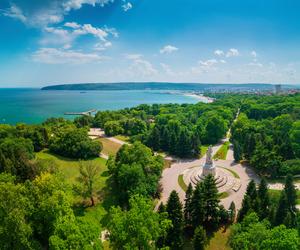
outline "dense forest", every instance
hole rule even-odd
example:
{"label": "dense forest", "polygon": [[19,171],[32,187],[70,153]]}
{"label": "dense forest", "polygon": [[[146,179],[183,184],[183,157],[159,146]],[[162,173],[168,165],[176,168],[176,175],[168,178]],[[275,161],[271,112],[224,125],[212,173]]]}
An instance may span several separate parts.
{"label": "dense forest", "polygon": [[[229,244],[232,249],[299,249],[300,217],[296,205],[297,196],[292,175],[300,174],[300,95],[280,96],[266,96],[223,94],[214,94],[215,102],[208,104],[186,104],[142,105],[128,109],[98,112],[95,117],[83,116],[71,121],[60,118],[51,118],[39,125],[31,125],[19,124],[15,126],[0,124],[0,249],[100,249],[104,248],[100,235],[104,228],[109,230],[109,246],[114,249],[182,249],[187,245],[192,249],[204,249],[217,230],[230,228]],[[253,181],[249,183],[240,211],[236,211],[234,202],[227,210],[220,203],[220,197],[213,177],[209,176],[194,188],[190,185],[187,189],[184,204],[180,201],[178,193],[172,192],[166,204],[157,204],[162,188],[159,183],[164,166],[163,158],[155,152],[164,152],[181,157],[199,157],[201,145],[216,144],[230,131],[230,139],[234,147],[234,157],[237,162],[241,161],[255,169],[260,176],[267,178],[285,177],[285,187],[276,197],[269,189],[263,177],[258,188]],[[103,147],[100,141],[90,139],[87,134],[89,127],[102,127],[108,136],[125,135],[129,137],[131,143],[123,146],[103,164],[97,160]],[[74,162],[78,163],[77,168],[78,173],[72,182],[68,179],[70,172],[63,172],[64,168],[74,171],[69,165]],[[60,160],[56,161],[39,157],[45,151]],[[99,179],[104,181],[99,189]]]}
{"label": "dense forest", "polygon": [[194,105],[190,104],[169,104],[161,105],[155,104],[151,106],[147,105],[140,105],[135,108],[119,110],[120,111],[108,111],[98,112],[94,119],[87,117],[80,117],[74,121],[80,127],[85,125],[103,128],[108,136],[114,136],[120,134],[130,136],[131,141],[140,141],[155,151],[162,151],[182,157],[193,157],[198,156],[201,144],[214,144],[224,137],[236,115],[238,108],[238,103],[231,100],[221,100],[211,104],[198,103]]}

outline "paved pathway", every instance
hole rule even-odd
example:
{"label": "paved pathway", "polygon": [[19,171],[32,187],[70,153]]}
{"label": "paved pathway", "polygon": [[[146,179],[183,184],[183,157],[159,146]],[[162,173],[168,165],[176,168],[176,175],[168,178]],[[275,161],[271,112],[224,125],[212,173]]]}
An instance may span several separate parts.
{"label": "paved pathway", "polygon": [[[190,160],[178,160],[176,163],[172,164],[170,168],[164,169],[163,173],[162,174],[161,183],[163,187],[163,193],[162,191],[161,201],[165,203],[166,203],[167,200],[170,194],[173,190],[177,191],[179,195],[181,200],[183,201],[185,196],[185,193],[181,188],[178,183],[178,176],[183,173],[183,171],[189,168],[197,166],[201,166],[205,161],[206,157],[206,155],[201,158],[202,159]],[[213,154],[215,154],[222,144],[223,143],[221,143],[214,146],[213,147]]]}
{"label": "paved pathway", "polygon": [[[229,207],[231,202],[234,201],[237,209],[241,208],[241,205],[247,186],[251,179],[254,179],[258,184],[259,178],[250,168],[234,162],[233,155],[232,147],[231,146],[227,154],[228,158],[225,160],[221,160],[215,161],[216,165],[228,168],[233,170],[239,175],[241,183],[241,187],[237,192],[233,191],[230,192],[230,196],[226,198],[221,200],[221,204],[223,204],[225,208]],[[163,189],[161,200],[165,204],[170,194],[173,190],[177,191],[182,202],[184,202],[185,193],[179,185],[178,182],[178,176],[182,174],[185,170],[192,167],[199,166],[199,167],[205,163],[206,155],[200,159],[196,160],[182,160],[178,162],[173,164],[170,168],[164,170],[162,176],[161,182]],[[222,144],[229,139],[224,139],[221,144],[213,145],[213,154],[215,154]]]}

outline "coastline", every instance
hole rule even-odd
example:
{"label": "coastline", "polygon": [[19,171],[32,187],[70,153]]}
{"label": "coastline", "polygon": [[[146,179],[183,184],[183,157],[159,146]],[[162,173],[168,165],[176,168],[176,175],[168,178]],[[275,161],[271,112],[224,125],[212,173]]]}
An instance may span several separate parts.
{"label": "coastline", "polygon": [[214,102],[214,99],[203,95],[202,94],[190,93],[183,93],[184,96],[191,97],[196,99],[202,102],[206,103],[210,103]]}

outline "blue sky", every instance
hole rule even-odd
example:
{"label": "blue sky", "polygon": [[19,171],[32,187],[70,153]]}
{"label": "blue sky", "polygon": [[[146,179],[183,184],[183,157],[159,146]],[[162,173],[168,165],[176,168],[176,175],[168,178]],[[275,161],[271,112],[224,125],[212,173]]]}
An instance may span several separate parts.
{"label": "blue sky", "polygon": [[255,82],[300,83],[300,17],[299,13],[300,1],[294,0],[140,0],[0,0],[0,87],[31,86],[40,86],[61,83],[140,81],[198,82],[213,83],[242,83]]}

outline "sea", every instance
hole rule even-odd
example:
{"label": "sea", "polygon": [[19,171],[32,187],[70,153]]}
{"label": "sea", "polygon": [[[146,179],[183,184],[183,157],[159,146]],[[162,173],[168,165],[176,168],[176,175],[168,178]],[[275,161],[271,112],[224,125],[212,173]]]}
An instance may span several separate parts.
{"label": "sea", "polygon": [[68,116],[63,114],[67,112],[82,112],[94,109],[99,110],[114,110],[133,107],[142,104],[147,104],[186,103],[192,104],[200,101],[207,102],[206,97],[197,96],[192,94],[188,94],[178,91],[141,90],[103,91],[55,91],[26,88],[4,89],[0,89],[0,123],[10,124],[14,125],[18,123],[37,124],[42,122],[48,118],[53,117],[62,117],[73,120],[74,116]]}

